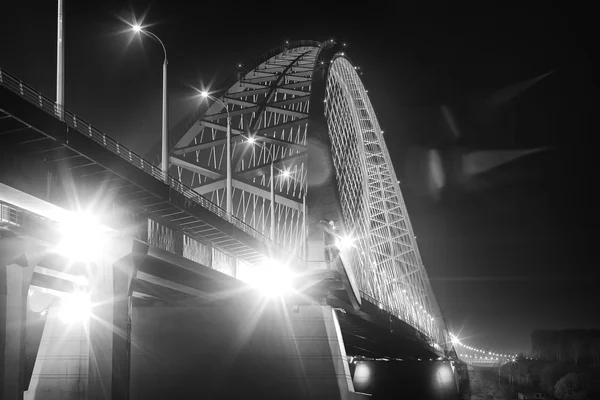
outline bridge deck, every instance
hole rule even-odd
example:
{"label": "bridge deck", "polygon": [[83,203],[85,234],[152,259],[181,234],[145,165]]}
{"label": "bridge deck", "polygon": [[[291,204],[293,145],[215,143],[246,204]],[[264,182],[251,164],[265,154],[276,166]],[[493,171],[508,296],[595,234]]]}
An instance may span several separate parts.
{"label": "bridge deck", "polygon": [[252,263],[260,262],[270,254],[275,256],[283,254],[278,248],[274,249],[267,238],[241,221],[234,218],[230,224],[227,219],[226,212],[170,176],[165,183],[160,169],[110,138],[73,114],[65,110],[63,123],[56,117],[57,104],[4,71],[0,70],[0,153],[3,166],[0,170],[0,180],[39,197],[45,197],[40,189],[46,187],[45,176],[49,172],[62,179],[71,181],[78,195],[101,191],[103,195],[158,222],[175,230],[181,230],[187,235],[203,243],[208,243],[226,253]]}

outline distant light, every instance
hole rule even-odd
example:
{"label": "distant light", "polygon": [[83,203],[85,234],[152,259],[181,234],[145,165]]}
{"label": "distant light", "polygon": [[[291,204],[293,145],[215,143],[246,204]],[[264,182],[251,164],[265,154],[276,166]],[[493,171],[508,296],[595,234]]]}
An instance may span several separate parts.
{"label": "distant light", "polygon": [[346,54],[343,52],[342,51],[341,56],[344,56]]}
{"label": "distant light", "polygon": [[289,44],[289,41],[285,40],[287,41],[284,43]]}
{"label": "distant light", "polygon": [[91,316],[91,309],[92,307],[89,294],[81,293],[75,293],[69,295],[62,299],[62,300],[58,314],[59,318],[64,322],[70,324],[77,322],[82,322]]}
{"label": "distant light", "polygon": [[451,340],[452,344],[457,345],[457,344],[461,344],[460,340],[455,336],[456,335],[451,334]]}
{"label": "distant light", "polygon": [[241,68],[242,66],[242,64],[238,64],[238,68]]}
{"label": "distant light", "polygon": [[344,48],[346,45],[346,43],[343,43]]}
{"label": "distant light", "polygon": [[289,170],[283,170],[281,173],[282,176],[285,177],[289,177],[291,174]]}
{"label": "distant light", "polygon": [[142,31],[142,27],[138,24],[134,24],[133,26],[132,24],[132,30],[136,33],[138,33]]}

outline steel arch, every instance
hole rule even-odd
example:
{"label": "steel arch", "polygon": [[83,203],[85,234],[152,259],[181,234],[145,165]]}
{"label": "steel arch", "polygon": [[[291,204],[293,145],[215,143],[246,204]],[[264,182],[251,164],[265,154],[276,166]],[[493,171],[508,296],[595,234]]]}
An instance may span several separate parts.
{"label": "steel arch", "polygon": [[[255,62],[244,66],[235,81],[231,79],[223,88],[220,99],[226,104],[232,119],[233,209],[234,215],[266,236],[270,235],[269,167],[272,158],[275,166],[275,241],[296,256],[304,258],[304,245],[307,239],[307,223],[313,225],[324,216],[313,210],[312,192],[308,194],[311,151],[310,141],[324,125],[326,133],[320,133],[322,141],[330,146],[325,153],[334,175],[330,182],[333,186],[343,229],[356,238],[354,246],[345,251],[351,265],[347,267],[354,273],[362,296],[384,308],[427,336],[439,350],[449,350],[450,339],[420,255],[406,208],[383,136],[368,96],[353,65],[334,41],[322,43],[303,41],[283,46],[268,53]],[[194,116],[177,135],[170,158],[180,180],[221,207],[225,207],[226,113],[220,102],[213,102],[204,112]],[[268,148],[246,144],[245,138],[252,135]],[[290,177],[284,177],[280,171],[289,171]]]}

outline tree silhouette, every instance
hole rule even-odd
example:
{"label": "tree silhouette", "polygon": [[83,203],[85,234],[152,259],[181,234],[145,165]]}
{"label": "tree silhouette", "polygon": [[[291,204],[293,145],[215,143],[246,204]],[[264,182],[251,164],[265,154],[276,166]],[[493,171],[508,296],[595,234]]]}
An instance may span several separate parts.
{"label": "tree silhouette", "polygon": [[570,373],[561,378],[556,384],[554,393],[557,398],[563,400],[571,400],[586,399],[589,386],[587,378],[584,374]]}

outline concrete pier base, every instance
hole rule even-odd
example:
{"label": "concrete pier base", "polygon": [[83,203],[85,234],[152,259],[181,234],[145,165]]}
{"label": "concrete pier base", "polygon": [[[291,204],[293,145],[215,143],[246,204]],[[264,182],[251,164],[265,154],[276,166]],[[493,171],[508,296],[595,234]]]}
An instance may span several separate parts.
{"label": "concrete pier base", "polygon": [[0,368],[0,397],[5,400],[22,399],[25,382],[25,336],[27,295],[33,271],[32,267],[12,263],[0,267],[0,353],[2,357]]}
{"label": "concrete pier base", "polygon": [[346,399],[359,397],[354,391],[334,311],[330,307],[285,305],[278,300],[266,301],[258,296],[246,296],[235,300],[198,307],[134,307],[133,314],[131,381],[131,399],[189,398],[232,399]]}

